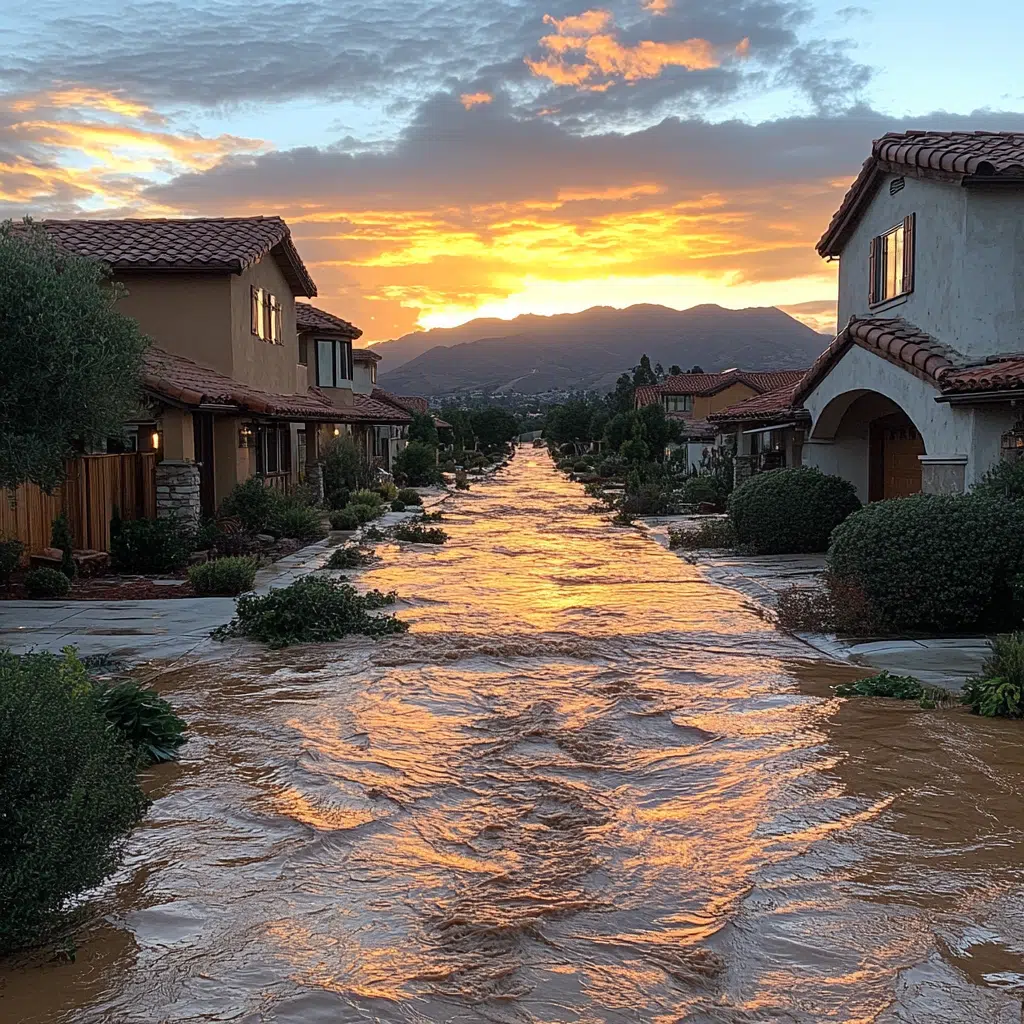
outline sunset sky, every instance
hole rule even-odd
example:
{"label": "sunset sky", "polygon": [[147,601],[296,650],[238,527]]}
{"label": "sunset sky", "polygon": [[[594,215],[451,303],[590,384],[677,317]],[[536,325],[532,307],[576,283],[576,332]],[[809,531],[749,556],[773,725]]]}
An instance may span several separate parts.
{"label": "sunset sky", "polygon": [[133,0],[40,0],[0,15],[5,56],[0,75],[0,216],[280,214],[287,219],[320,290],[320,305],[359,324],[370,341],[486,315],[506,317],[653,301],[680,308],[707,301],[729,306],[779,305],[822,330],[834,326],[835,268],[821,262],[812,248],[878,134],[910,127],[1024,129],[1024,75],[1019,71],[1024,5],[1017,0],[990,0],[982,12],[954,0],[867,0],[854,6],[815,0],[618,0],[604,5],[544,0],[306,0]]}

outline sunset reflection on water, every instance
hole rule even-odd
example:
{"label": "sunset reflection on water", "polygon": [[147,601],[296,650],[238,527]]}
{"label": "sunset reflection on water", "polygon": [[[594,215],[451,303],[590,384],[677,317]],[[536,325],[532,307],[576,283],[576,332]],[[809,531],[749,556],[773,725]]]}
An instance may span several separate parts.
{"label": "sunset reflection on water", "polygon": [[877,701],[838,701],[828,687],[852,672],[810,658],[809,649],[773,630],[732,591],[707,585],[694,568],[633,530],[614,528],[593,512],[582,488],[556,474],[545,452],[523,449],[506,472],[445,504],[449,543],[441,548],[384,546],[359,585],[398,590],[409,635],[269,653],[251,649],[168,676],[163,686],[196,730],[182,765],[153,772],[158,799],[122,873],[99,900],[108,919],[83,937],[75,964],[26,964],[0,973],[0,1018],[35,1022],[352,1021],[705,1022],[1020,1021],[1023,972],[1019,726]]}

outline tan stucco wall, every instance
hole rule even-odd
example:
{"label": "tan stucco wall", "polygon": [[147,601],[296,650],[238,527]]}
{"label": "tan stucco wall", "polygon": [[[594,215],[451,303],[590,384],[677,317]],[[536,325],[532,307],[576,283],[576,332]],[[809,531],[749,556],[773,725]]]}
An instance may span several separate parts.
{"label": "tan stucco wall", "polygon": [[154,274],[150,275],[126,275],[121,279],[127,293],[117,304],[118,310],[136,319],[144,333],[150,337],[155,345],[228,375],[232,375],[232,354],[228,341],[231,330],[231,278],[225,275]]}
{"label": "tan stucco wall", "polygon": [[758,393],[743,383],[737,383],[711,396],[696,396],[694,400],[693,419],[705,419],[709,414],[725,409]]}
{"label": "tan stucco wall", "polygon": [[255,470],[255,450],[238,448],[239,428],[244,421],[238,418],[226,416],[219,416],[214,418],[214,476],[215,500],[217,507],[238,482],[242,482],[252,476]]}

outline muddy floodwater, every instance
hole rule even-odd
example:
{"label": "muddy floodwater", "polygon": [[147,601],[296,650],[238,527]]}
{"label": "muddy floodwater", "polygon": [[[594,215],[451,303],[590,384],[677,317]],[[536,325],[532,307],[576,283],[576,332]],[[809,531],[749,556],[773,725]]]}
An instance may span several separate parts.
{"label": "muddy floodwater", "polygon": [[97,921],[80,936],[75,962],[31,961],[0,967],[0,1018],[5,1022],[218,1022],[330,1024],[341,1022],[886,1022],[1020,1024],[1024,991],[1023,726],[881,701],[839,701],[829,687],[854,675],[770,628],[734,592],[706,584],[695,569],[635,531],[608,526],[579,487],[556,474],[545,451],[522,449],[508,470],[447,502],[445,547],[380,547],[382,558],[361,582],[403,595],[398,611],[413,627],[406,636],[268,653],[239,645],[159,682],[195,731],[182,760],[147,777],[155,802],[119,874],[96,897]]}

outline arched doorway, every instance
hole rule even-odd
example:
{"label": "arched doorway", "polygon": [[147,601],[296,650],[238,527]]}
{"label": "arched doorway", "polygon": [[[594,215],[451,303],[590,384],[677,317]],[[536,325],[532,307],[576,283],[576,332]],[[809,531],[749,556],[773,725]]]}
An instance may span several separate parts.
{"label": "arched doorway", "polygon": [[922,470],[920,456],[925,454],[924,442],[913,423],[902,410],[871,420],[869,431],[870,454],[869,459],[869,500],[873,501],[907,496],[922,492]]}

